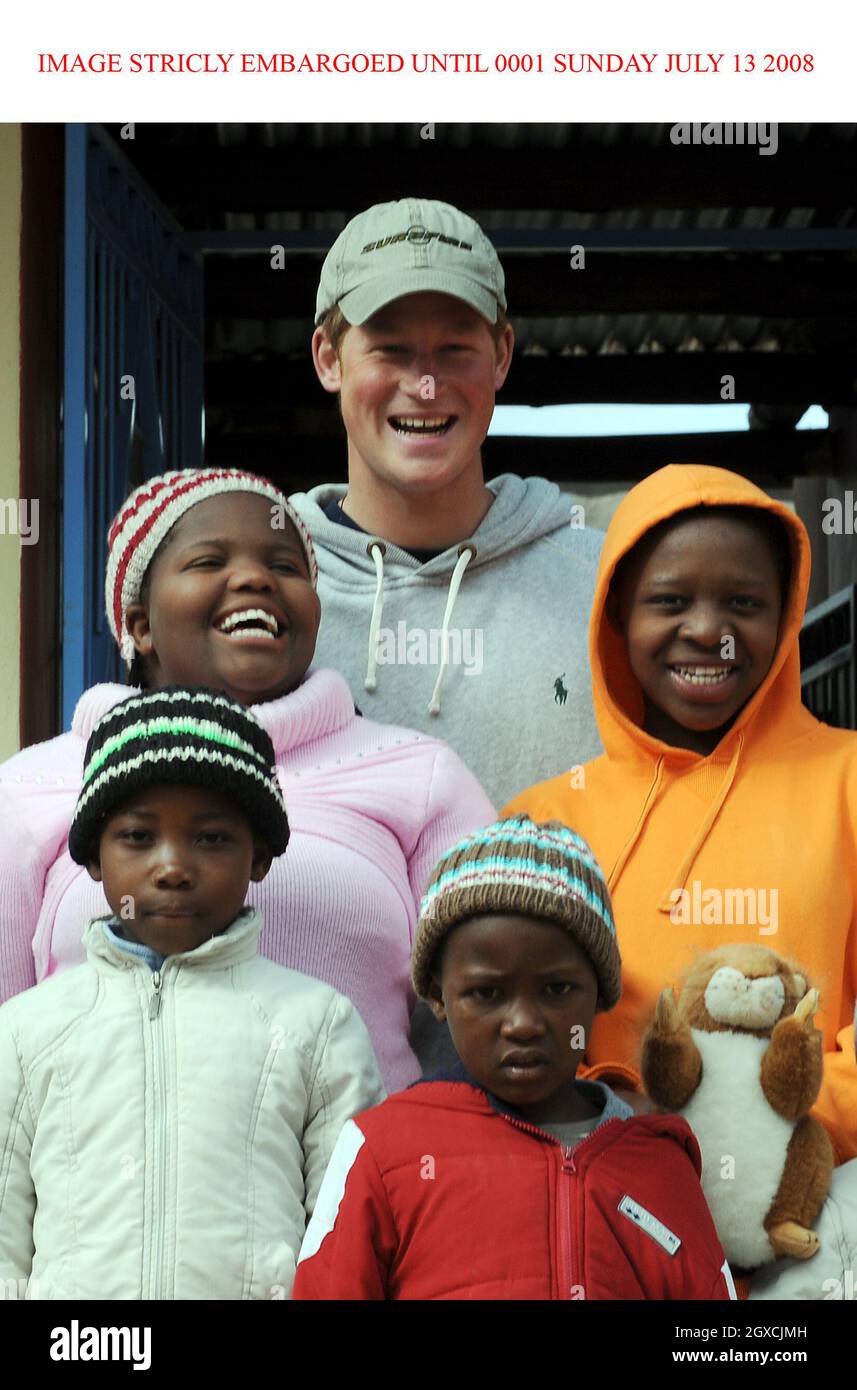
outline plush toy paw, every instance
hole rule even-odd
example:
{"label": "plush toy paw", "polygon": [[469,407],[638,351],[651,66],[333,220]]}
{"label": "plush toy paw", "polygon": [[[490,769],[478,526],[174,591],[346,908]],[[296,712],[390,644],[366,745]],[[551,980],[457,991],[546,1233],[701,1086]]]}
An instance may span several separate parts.
{"label": "plush toy paw", "polygon": [[672,1036],[680,1030],[681,1022],[676,1007],[672,990],[668,988],[662,991],[657,1002],[653,1024],[653,1030],[656,1036],[663,1038]]}
{"label": "plush toy paw", "polygon": [[801,1260],[809,1259],[816,1254],[820,1247],[820,1240],[812,1230],[793,1221],[784,1221],[773,1227],[767,1232],[771,1246],[777,1256],[786,1256]]}
{"label": "plush toy paw", "polygon": [[814,1026],[813,1021],[819,1002],[819,990],[811,989],[804,996],[797,1005],[792,1016],[796,1021],[808,1031],[812,1031]]}

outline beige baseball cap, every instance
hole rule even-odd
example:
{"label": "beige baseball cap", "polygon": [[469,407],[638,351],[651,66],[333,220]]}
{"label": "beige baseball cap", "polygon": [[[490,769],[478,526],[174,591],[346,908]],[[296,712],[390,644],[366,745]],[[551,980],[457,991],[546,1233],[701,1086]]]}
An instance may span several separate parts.
{"label": "beige baseball cap", "polygon": [[323,263],[317,297],[315,322],[318,326],[327,312],[337,304],[350,325],[360,325],[390,302],[402,296],[422,291],[445,293],[466,302],[491,323],[497,322],[498,308],[506,309],[504,272],[493,245],[475,220],[448,203],[427,199],[407,198],[374,206],[354,217],[338,236]]}

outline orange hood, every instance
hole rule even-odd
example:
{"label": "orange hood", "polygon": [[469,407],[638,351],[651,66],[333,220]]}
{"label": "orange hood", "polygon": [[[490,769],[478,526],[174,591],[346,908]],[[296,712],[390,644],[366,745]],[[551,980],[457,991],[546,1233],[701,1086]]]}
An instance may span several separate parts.
{"label": "orange hood", "polygon": [[[677,921],[672,913],[685,891],[745,892],[751,884],[777,891],[777,953],[797,960],[823,995],[819,1020],[824,1036],[824,1082],[814,1111],[828,1127],[843,1158],[857,1155],[857,1091],[854,1080],[854,1007],[857,972],[855,913],[857,874],[853,829],[857,814],[857,734],[823,725],[800,702],[799,638],[811,567],[806,529],[791,511],[733,472],[712,467],[670,465],[636,486],[619,506],[604,541],[590,631],[590,653],[596,714],[607,755],[560,775],[521,794],[508,809],[543,821],[560,818],[588,839],[609,880],[623,962],[623,996],[616,1008],[597,1017],[587,1054],[590,1079],[622,1078],[637,1086],[640,1041],[664,986],[674,985],[700,953],[740,938],[759,923],[694,910]],[[624,640],[606,620],[605,599],[618,561],[657,523],[682,511],[704,505],[751,507],[773,513],[786,527],[791,549],[791,572],[774,659],[763,681],[709,756],[670,746],[642,730],[643,696],[626,658]]]}
{"label": "orange hood", "polygon": [[674,889],[682,887],[729,795],[749,740],[756,756],[763,755],[767,749],[780,758],[786,745],[816,723],[801,703],[798,637],[805,610],[811,563],[810,542],[805,528],[792,511],[737,474],[715,467],[670,464],[645,479],[624,498],[610,524],[601,556],[590,627],[590,654],[596,717],[606,753],[616,763],[634,763],[649,783],[631,832],[607,874],[612,893],[642,835],[666,775],[678,773],[704,761],[699,753],[669,745],[643,730],[643,695],[628,661],[624,639],[609,623],[606,613],[606,597],[617,563],[647,531],[666,518],[699,505],[734,505],[765,509],[780,517],[787,527],[791,552],[791,577],[776,654],[766,677],[710,756],[711,763],[727,766],[703,820],[684,847],[682,859],[666,885],[657,910],[669,913]]}
{"label": "orange hood", "polygon": [[650,761],[665,759],[673,765],[688,765],[700,759],[700,754],[669,746],[643,730],[643,695],[627,659],[624,639],[610,624],[605,613],[608,588],[619,560],[655,525],[674,514],[703,505],[743,506],[772,512],[786,524],[791,546],[791,579],[775,658],[766,677],[712,755],[721,760],[749,737],[766,741],[766,734],[775,737],[779,751],[788,732],[783,723],[794,724],[793,735],[803,726],[798,638],[805,611],[811,564],[810,542],[804,525],[791,510],[736,473],[715,467],[690,465],[669,465],[657,471],[628,492],[612,518],[601,554],[590,626],[590,657],[597,722],[606,752],[613,758]]}

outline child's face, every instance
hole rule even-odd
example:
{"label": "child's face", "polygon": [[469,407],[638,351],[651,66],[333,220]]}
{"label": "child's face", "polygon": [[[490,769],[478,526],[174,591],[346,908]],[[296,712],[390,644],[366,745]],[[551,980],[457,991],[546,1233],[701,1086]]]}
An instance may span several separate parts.
{"label": "child's face", "polygon": [[766,538],[752,523],[724,517],[693,517],[678,521],[648,547],[644,540],[638,556],[633,557],[615,603],[616,620],[625,637],[630,665],[642,688],[646,708],[645,729],[671,745],[709,751],[767,675],[777,648],[782,605],[780,576],[775,556]]}
{"label": "child's face", "polygon": [[101,832],[99,853],[87,863],[91,876],[102,883],[111,909],[122,924],[125,934],[165,955],[190,951],[227,928],[243,907],[249,883],[263,879],[272,861],[266,844],[254,838],[249,821],[233,801],[219,793],[190,787],[164,785],[136,794],[110,815]]}
{"label": "child's face", "polygon": [[[481,450],[494,408],[495,393],[505,379],[511,359],[513,335],[509,327],[496,346],[487,322],[473,308],[448,295],[430,292],[406,295],[388,305],[361,326],[350,327],[342,340],[339,357],[318,333],[315,342],[317,369],[324,388],[339,392],[342,417],[348,433],[350,476],[357,465],[372,474],[377,483],[419,495],[446,487],[472,468],[481,472]],[[436,432],[419,432],[403,423],[414,419],[440,423]]]}
{"label": "child's face", "polygon": [[[223,691],[242,704],[263,703],[296,688],[307,671],[314,652],[320,616],[320,606],[295,529],[287,519],[281,530],[272,525],[272,502],[250,493],[233,493],[212,497],[192,507],[177,523],[151,563],[146,603],[129,606],[125,619],[138,651],[145,656],[152,689],[171,684],[204,685]],[[262,610],[272,621],[257,617],[224,632],[223,619],[250,610]]]}
{"label": "child's face", "polygon": [[565,929],[557,924],[512,913],[476,917],[454,928],[443,945],[438,978],[432,980],[429,1003],[438,1020],[446,1017],[458,1055],[475,1080],[534,1122],[561,1122],[578,1117],[579,1098],[573,1084],[591,1030],[598,994],[597,979],[589,959]]}

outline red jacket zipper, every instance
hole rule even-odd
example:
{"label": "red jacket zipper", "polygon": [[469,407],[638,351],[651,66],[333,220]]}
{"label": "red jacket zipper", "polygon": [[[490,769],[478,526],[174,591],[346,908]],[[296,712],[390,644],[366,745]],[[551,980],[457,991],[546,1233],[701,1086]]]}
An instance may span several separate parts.
{"label": "red jacket zipper", "polygon": [[573,1299],[580,1282],[575,1279],[574,1260],[572,1248],[573,1239],[572,1226],[572,1182],[576,1172],[571,1150],[561,1144],[562,1159],[559,1177],[559,1228],[561,1295],[562,1299]]}
{"label": "red jacket zipper", "polygon": [[[600,1126],[571,1149],[564,1145],[559,1140],[534,1125],[504,1113],[502,1117],[512,1124],[539,1137],[553,1145],[562,1154],[558,1166],[558,1189],[559,1209],[558,1232],[559,1245],[558,1258],[558,1284],[561,1298],[571,1300],[577,1298],[577,1291],[583,1288],[582,1280],[576,1278],[576,1265],[581,1264],[582,1260],[575,1260],[575,1244],[582,1250],[582,1240],[575,1242],[572,1224],[572,1180],[577,1174],[573,1153],[595,1136]],[[582,1208],[582,1201],[577,1204]]]}

